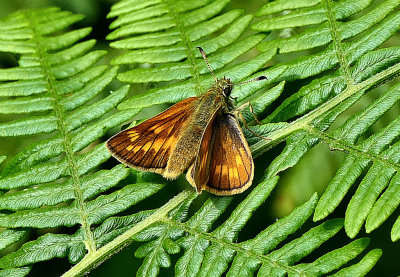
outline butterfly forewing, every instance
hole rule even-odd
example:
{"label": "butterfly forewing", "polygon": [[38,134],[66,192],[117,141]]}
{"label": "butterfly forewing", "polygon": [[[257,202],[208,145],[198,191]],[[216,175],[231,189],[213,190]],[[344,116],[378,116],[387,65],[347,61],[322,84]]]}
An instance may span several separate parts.
{"label": "butterfly forewing", "polygon": [[143,122],[135,127],[128,129],[117,134],[107,141],[107,147],[115,158],[128,165],[135,168],[152,171],[160,174],[164,171],[171,153],[171,150],[178,140],[180,135],[180,131],[187,125],[195,109],[196,105],[197,97],[191,97],[180,102],[172,106],[167,110],[152,118]]}
{"label": "butterfly forewing", "polygon": [[[202,184],[202,189],[204,189],[218,195],[230,195],[239,193],[245,190],[251,185],[254,174],[254,166],[250,150],[244,137],[236,118],[230,114],[222,114],[217,116],[212,125],[212,134],[210,137],[204,136],[203,138],[202,145],[208,145],[209,149],[204,152],[205,148],[201,147],[197,158],[194,165],[188,171],[187,178],[192,185],[197,184]],[[205,141],[207,138],[208,142]]]}

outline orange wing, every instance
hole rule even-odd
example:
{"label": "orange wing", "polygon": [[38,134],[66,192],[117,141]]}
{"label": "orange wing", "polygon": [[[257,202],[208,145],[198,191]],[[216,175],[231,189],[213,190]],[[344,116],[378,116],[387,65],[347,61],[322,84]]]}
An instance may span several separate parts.
{"label": "orange wing", "polygon": [[199,192],[203,189],[218,195],[231,195],[243,192],[251,185],[254,175],[254,165],[250,150],[239,125],[235,117],[230,114],[223,114],[216,117],[210,129],[205,132],[198,156],[195,162],[190,168],[187,174],[187,178],[190,184],[196,187]]}
{"label": "orange wing", "polygon": [[185,127],[195,110],[198,97],[192,97],[181,101],[171,107],[153,118],[149,119],[134,127],[123,131],[117,134],[108,140],[106,144],[111,153],[115,158],[131,167],[154,172],[161,173],[165,170],[172,148],[179,138],[180,130]]}
{"label": "orange wing", "polygon": [[218,110],[217,110],[212,118],[208,124],[203,134],[198,152],[197,157],[192,165],[189,169],[187,173],[187,179],[191,185],[195,187],[198,193],[200,193],[206,185],[208,180],[209,174],[209,166],[211,157],[211,153],[212,149],[211,145],[213,145],[213,127],[214,123]]}

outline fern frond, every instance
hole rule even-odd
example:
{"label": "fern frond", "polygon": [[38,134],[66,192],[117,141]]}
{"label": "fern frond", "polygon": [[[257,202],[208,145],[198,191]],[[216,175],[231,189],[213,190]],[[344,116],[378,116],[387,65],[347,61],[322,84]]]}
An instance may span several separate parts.
{"label": "fern frond", "polygon": [[[147,91],[147,92],[134,95],[120,104],[118,108],[122,110],[129,109],[133,107],[138,108],[148,107],[156,104],[171,103],[196,95],[198,89],[198,85],[193,83],[193,80],[186,80],[175,84],[167,85],[160,88],[155,88]],[[263,67],[263,65],[275,55],[276,49],[262,54],[247,62],[242,63],[218,72],[217,76],[229,76],[234,81],[244,79]],[[245,87],[239,92],[236,89],[235,93],[235,97],[238,97],[238,101],[244,101],[246,94],[249,94],[269,85],[268,84],[273,81],[266,81],[261,84],[252,84]],[[214,80],[210,73],[205,76],[200,76],[199,83],[202,87],[202,92],[213,84]],[[269,80],[276,78],[284,71],[284,68],[280,68],[270,73]],[[243,95],[236,94],[237,93],[242,93]]]}
{"label": "fern frond", "polygon": [[[365,222],[369,233],[394,213],[400,202],[397,191],[399,162],[398,117],[374,133],[370,128],[399,101],[399,86],[394,82],[363,110],[354,113],[349,109],[371,90],[396,77],[400,71],[400,48],[396,46],[377,49],[398,32],[400,25],[399,1],[388,0],[378,5],[369,0],[332,2],[328,0],[273,1],[256,13],[257,21],[240,10],[228,10],[229,0],[172,1],[166,0],[122,0],[112,7],[109,17],[117,17],[110,26],[113,30],[108,36],[112,47],[122,50],[111,62],[122,70],[95,65],[105,51],[90,51],[95,41],[82,41],[91,29],[64,30],[82,17],[53,8],[37,11],[21,11],[0,21],[0,50],[21,55],[17,67],[0,70],[0,112],[9,115],[18,114],[18,120],[0,123],[0,136],[42,135],[38,140],[7,161],[1,173],[0,186],[6,193],[0,195],[0,207],[7,212],[0,214],[0,226],[10,228],[3,232],[25,231],[31,228],[75,227],[69,234],[46,234],[26,243],[0,259],[0,268],[28,273],[31,264],[57,257],[66,257],[75,265],[64,276],[84,274],[134,240],[142,243],[134,255],[144,259],[137,275],[156,276],[161,268],[173,266],[171,256],[180,253],[174,266],[176,275],[227,276],[277,275],[316,276],[331,274],[338,276],[364,276],[382,255],[379,249],[367,250],[369,239],[363,238],[322,250],[322,256],[309,258],[311,253],[336,235],[343,227],[350,237],[356,236]],[[166,181],[155,181],[120,165],[107,169],[96,169],[111,157],[102,143],[96,143],[109,129],[119,126],[146,108],[158,104],[171,103],[203,93],[214,81],[195,46],[203,47],[218,77],[226,76],[237,82],[266,74],[268,81],[250,83],[233,91],[238,104],[250,101],[257,116],[264,124],[256,127],[249,109],[243,112],[251,130],[271,140],[262,140],[252,132],[244,130],[255,158],[284,140],[286,145],[246,194],[233,197],[206,196],[205,203],[192,204],[198,195],[188,188],[163,205],[134,213],[119,214],[164,188]],[[294,167],[309,150],[320,142],[345,153],[346,159],[319,201],[315,195],[288,215],[244,240],[239,239],[253,213],[259,209],[277,184],[280,173]],[[357,179],[362,180],[347,208],[345,219],[332,219],[310,227],[304,225],[314,212],[314,221],[324,219],[338,206]],[[128,86],[120,87],[110,94],[102,93],[116,77],[127,83],[156,83],[151,89],[128,96]],[[400,236],[398,219],[391,230],[393,241]],[[342,124],[335,124],[346,113],[352,113]],[[18,237],[13,232],[5,247]],[[269,115],[264,116],[272,104],[277,106]],[[252,57],[234,64],[244,54]],[[293,82],[299,83],[301,88],[293,92]],[[257,33],[247,35],[250,25]]]}
{"label": "fern frond", "polygon": [[[354,19],[344,22],[336,21],[359,11],[369,5],[371,1],[343,1],[333,4],[329,1],[319,4],[315,2],[305,3],[306,8],[300,9],[286,16],[276,15],[254,24],[253,28],[260,30],[280,29],[284,27],[293,27],[300,23],[307,25],[317,20],[326,21],[323,25],[310,28],[303,32],[287,38],[281,38],[261,43],[258,48],[263,51],[277,46],[282,53],[297,51],[332,43],[323,51],[304,58],[298,58],[287,64],[283,64],[288,68],[279,76],[285,80],[305,78],[340,65],[338,70],[322,78],[316,79],[285,100],[264,122],[286,121],[299,116],[303,116],[282,129],[275,131],[278,141],[290,134],[286,140],[288,144],[284,151],[270,167],[277,168],[271,172],[276,173],[295,165],[301,156],[320,141],[326,142],[332,149],[348,152],[346,159],[317,205],[314,220],[320,220],[330,214],[339,204],[349,189],[365,169],[370,168],[348,206],[345,219],[345,228],[348,235],[353,238],[358,233],[365,221],[367,233],[373,231],[388,218],[399,204],[398,198],[393,188],[399,168],[395,140],[398,135],[396,118],[386,127],[363,141],[358,142],[361,136],[365,135],[371,126],[398,102],[398,85],[393,86],[371,105],[350,118],[340,127],[334,130],[326,131],[338,115],[347,109],[372,87],[376,87],[399,73],[399,47],[392,47],[372,51],[398,31],[400,15],[395,9],[400,2],[388,0],[376,5],[366,13]],[[265,10],[271,5],[276,9],[290,7],[278,1],[266,5]],[[303,21],[286,21],[288,17],[302,19],[311,14],[316,16]],[[252,148],[257,152],[269,143],[259,142]],[[325,15],[319,18],[320,10],[325,8]],[[393,228],[392,239],[397,240],[395,233]],[[354,37],[352,41],[342,41]],[[278,161],[283,159],[288,165]],[[275,140],[274,134],[268,136]],[[268,70],[263,73],[268,77]],[[308,4],[316,5],[308,8]],[[263,129],[255,127],[255,131]],[[311,43],[305,44],[309,39]]]}
{"label": "fern frond", "polygon": [[[110,27],[116,28],[108,38],[114,40],[111,46],[125,51],[113,60],[114,64],[150,63],[150,67],[129,69],[118,74],[118,79],[132,83],[179,81],[165,85],[161,84],[143,93],[136,94],[117,107],[122,110],[134,107],[140,109],[161,103],[173,103],[188,97],[198,95],[214,82],[194,46],[202,46],[209,55],[209,59],[218,76],[229,76],[234,81],[246,80],[260,74],[268,76],[268,82],[250,84],[234,92],[240,102],[251,100],[256,107],[256,114],[261,114],[284,90],[284,82],[308,78],[329,70],[327,76],[315,79],[288,98],[264,120],[265,126],[251,126],[257,133],[267,136],[272,141],[263,141],[248,132],[247,137],[255,157],[285,139],[287,144],[283,152],[274,160],[265,173],[264,179],[272,179],[281,172],[295,165],[307,151],[321,141],[327,142],[332,148],[353,153],[357,139],[398,100],[390,93],[364,112],[369,116],[364,121],[361,114],[354,115],[354,121],[349,121],[348,135],[354,137],[354,141],[342,140],[344,130],[328,130],[337,117],[347,110],[372,87],[376,86],[398,74],[399,70],[396,47],[373,51],[397,32],[399,28],[399,14],[394,12],[399,3],[390,0],[363,13],[372,1],[340,1],[336,3],[315,1],[275,1],[267,4],[255,16],[271,15],[251,26],[257,31],[268,31],[324,23],[295,35],[262,42],[258,35],[248,36],[238,42],[237,37],[223,45],[216,43],[221,37],[234,29],[230,20],[240,16],[239,11],[229,11],[219,16],[221,1],[206,1],[193,4],[190,10],[186,4],[178,5],[168,2],[146,2],[140,5],[131,0],[120,2],[113,6],[110,17],[119,16]],[[182,242],[190,239],[181,230],[190,233],[181,218],[175,224],[165,220],[134,236],[139,241],[154,239],[137,250],[137,256],[145,258],[139,274],[156,275],[161,267],[168,267],[171,263],[168,255],[180,250],[175,238],[182,236]],[[189,251],[191,256],[183,256],[176,265],[177,274],[214,274],[218,276],[226,271],[230,274],[229,264],[237,250],[234,246],[225,248],[218,245],[207,232],[216,218],[210,218],[210,222],[204,231],[204,239],[199,242],[189,240],[197,245],[193,250],[185,244],[184,251]],[[306,268],[316,274],[325,274],[337,269],[355,257],[350,253],[358,253],[363,250],[365,241],[361,240],[323,256],[310,265],[299,264],[297,268]],[[265,64],[275,57],[277,53],[287,53],[323,46],[329,44],[326,48],[309,55],[276,65],[260,72]],[[356,268],[363,272],[368,272],[370,263],[376,262],[380,255],[379,250],[368,253],[360,263],[336,273],[350,272]],[[228,65],[233,59],[256,46],[262,53],[241,64]],[[296,275],[296,271],[262,265],[260,272],[267,274],[280,271]],[[336,256],[346,257],[330,267],[324,263]],[[282,263],[292,265],[298,261],[288,255]],[[227,240],[232,240],[244,225],[240,225]],[[310,249],[314,249],[327,238],[319,242],[310,243]],[[205,12],[204,18],[197,17],[199,9]],[[278,13],[288,9],[294,10],[287,15]],[[212,3],[216,5],[215,14],[210,11]],[[269,84],[278,84],[275,88],[265,89]],[[251,274],[264,262],[258,262]],[[244,118],[251,119],[247,110]],[[214,48],[208,50],[201,43]],[[211,37],[218,29],[220,34]],[[297,244],[295,239],[288,247]],[[302,251],[303,258],[309,252]],[[216,256],[214,251],[225,255]],[[339,221],[331,224],[340,226]],[[324,223],[322,229],[331,223]],[[299,246],[304,242],[299,238]],[[242,17],[243,22],[250,20]],[[280,253],[288,252],[283,248]],[[358,14],[354,19],[349,17]]]}
{"label": "fern frond", "polygon": [[[257,46],[259,50],[263,51],[273,47],[279,47],[279,53],[288,53],[301,50],[309,49],[327,44],[332,42],[332,36],[329,24],[326,22],[316,27],[310,28],[301,33],[285,38],[280,38],[261,43]],[[337,33],[341,40],[349,39],[357,35],[370,28],[381,21],[381,19],[387,16],[397,7],[399,3],[397,0],[391,1],[384,1],[358,18],[345,22],[336,21],[336,25]],[[267,3],[266,8],[268,11],[272,10]],[[283,7],[284,2],[278,7]],[[278,2],[277,0],[269,4]]]}
{"label": "fern frond", "polygon": [[[175,266],[176,276],[219,276],[228,269],[227,276],[252,276],[259,269],[260,276],[267,276],[274,273],[312,276],[329,273],[341,267],[361,254],[369,243],[369,239],[359,239],[343,247],[328,253],[310,264],[294,264],[314,250],[331,237],[335,235],[343,226],[343,220],[332,220],[310,230],[297,239],[290,242],[276,249],[288,236],[296,232],[312,214],[317,201],[316,194],[306,203],[296,209],[288,216],[276,222],[258,234],[255,238],[239,243],[235,242],[239,233],[254,211],[267,198],[279,179],[275,177],[260,183],[236,209],[226,221],[216,228],[212,227],[214,222],[218,219],[232,201],[232,197],[210,197],[204,204],[191,218],[187,219],[187,210],[194,197],[189,196],[182,204],[170,212],[169,216],[159,218],[157,222],[138,232],[133,236],[134,240],[144,242],[149,241],[136,249],[135,256],[145,259],[137,274],[141,276],[157,276],[161,267],[168,267],[172,264],[169,255],[184,251]],[[109,219],[120,222],[125,227],[125,218]],[[360,272],[369,270],[369,266],[361,265]],[[381,253],[377,252],[373,255],[373,260],[377,261]],[[113,224],[113,230],[119,232],[119,224]]]}
{"label": "fern frond", "polygon": [[300,1],[304,3],[295,3],[295,1],[291,1],[284,3],[284,1],[276,1],[265,5],[256,15],[261,16],[276,13],[287,10],[292,10],[292,12],[288,14],[264,19],[256,23],[252,26],[255,30],[266,31],[304,26],[321,23],[324,22],[329,21],[328,17],[332,16],[332,19],[337,20],[346,18],[361,11],[371,4],[371,0],[354,1],[346,0],[331,4],[326,5],[333,5],[327,10],[325,3],[317,3],[322,1]]}
{"label": "fern frond", "polygon": [[[237,40],[253,18],[249,15],[239,17],[243,12],[239,10],[233,10],[220,14],[221,10],[230,2],[225,0],[192,2],[189,6],[186,1],[176,1],[153,3],[136,9],[137,2],[133,1],[121,2],[112,7],[109,17],[119,16],[110,26],[118,28],[110,34],[108,39],[121,39],[110,43],[112,47],[127,50],[113,60],[114,64],[150,63],[155,65],[148,68],[137,68],[128,70],[119,74],[118,79],[125,82],[134,83],[155,82],[181,80],[193,77],[180,83],[153,89],[145,93],[136,95],[121,104],[118,108],[123,109],[133,106],[139,108],[162,103],[171,103],[185,98],[203,93],[213,82],[208,69],[196,47],[201,46],[208,55],[211,67],[216,71],[217,76],[229,76],[234,82],[246,78],[259,69],[275,55],[274,49],[258,56],[246,64],[236,66],[229,66],[228,64],[257,45],[265,36],[260,34],[246,37],[242,40]],[[163,26],[162,31],[153,29],[141,29],[140,33],[132,29],[133,26],[144,26],[151,22],[159,22],[167,18],[171,24]],[[146,10],[153,19],[138,19],[136,14],[143,14]],[[218,31],[218,35],[214,34]]]}
{"label": "fern frond", "polygon": [[[23,229],[18,230],[4,229],[0,234],[0,250],[4,250],[11,245],[18,242],[28,233],[27,230],[21,230]],[[29,273],[31,268],[30,266],[26,266],[26,267],[15,268],[3,269],[0,270],[0,275],[3,276],[25,276]]]}
{"label": "fern frond", "polygon": [[[1,172],[0,188],[6,192],[0,196],[1,210],[8,211],[0,215],[1,226],[11,228],[2,232],[1,250],[19,240],[29,228],[69,227],[81,226],[74,235],[56,234],[44,234],[36,240],[25,243],[19,249],[0,258],[1,274],[13,274],[13,276],[23,276],[29,272],[30,264],[58,257],[68,257],[74,264],[87,253],[91,253],[96,250],[96,238],[90,226],[103,222],[107,218],[124,210],[153,194],[162,188],[162,184],[141,182],[128,185],[111,193],[100,195],[116,185],[130,174],[130,170],[120,165],[108,170],[92,171],[111,156],[103,144],[91,145],[109,130],[132,118],[140,110],[134,109],[110,113],[128,94],[128,86],[124,86],[103,97],[98,97],[116,77],[117,69],[95,64],[107,53],[101,50],[91,50],[95,44],[94,40],[82,41],[90,33],[90,28],[66,31],[67,27],[82,19],[82,15],[77,15],[54,8],[47,9],[19,11],[0,22],[1,36],[1,50],[21,55],[18,66],[0,70],[0,77],[3,82],[0,86],[0,114],[18,114],[20,119],[0,123],[0,136],[19,136],[48,134],[25,148],[15,156],[6,162]],[[6,159],[2,155],[1,162]]]}

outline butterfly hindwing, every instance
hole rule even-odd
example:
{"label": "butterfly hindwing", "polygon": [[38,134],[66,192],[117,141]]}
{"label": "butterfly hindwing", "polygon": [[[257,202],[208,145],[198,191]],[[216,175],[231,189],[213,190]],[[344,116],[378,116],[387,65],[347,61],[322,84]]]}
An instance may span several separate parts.
{"label": "butterfly hindwing", "polygon": [[195,109],[196,105],[197,97],[192,97],[181,101],[154,117],[134,127],[118,133],[107,141],[107,147],[115,158],[124,163],[134,168],[160,173],[164,171],[171,153],[171,150],[178,140],[180,135],[180,132],[189,121]]}
{"label": "butterfly hindwing", "polygon": [[200,190],[204,189],[212,193],[219,195],[230,195],[239,193],[245,190],[251,185],[254,175],[254,165],[250,150],[236,118],[230,114],[221,114],[216,117],[212,125],[212,132],[210,136],[203,135],[202,146],[208,146],[207,150],[203,147],[201,147],[195,162],[188,172],[187,178],[192,185],[197,184],[197,190],[201,186]]}
{"label": "butterfly hindwing", "polygon": [[211,146],[213,143],[212,139],[213,137],[213,127],[215,119],[219,111],[217,110],[208,124],[203,134],[199,148],[197,152],[197,157],[192,165],[189,169],[187,173],[187,179],[192,186],[196,188],[196,190],[200,193],[203,188],[206,184],[208,180],[209,174],[209,165],[211,157]]}

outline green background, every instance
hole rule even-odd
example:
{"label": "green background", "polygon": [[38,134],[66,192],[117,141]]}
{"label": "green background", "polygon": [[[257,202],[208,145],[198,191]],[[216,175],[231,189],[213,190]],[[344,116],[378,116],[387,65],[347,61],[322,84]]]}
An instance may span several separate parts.
{"label": "green background", "polygon": [[[326,145],[320,144],[308,152],[295,167],[285,171],[281,176],[279,183],[272,195],[256,212],[247,225],[248,232],[239,235],[239,240],[244,240],[252,237],[271,223],[287,214],[295,207],[309,199],[314,192],[322,193],[340,165],[344,155],[338,151],[332,152]],[[39,8],[53,6],[85,15],[85,19],[74,26],[81,27],[92,26],[93,30],[90,37],[97,39],[97,49],[105,49],[110,52],[101,62],[106,63],[117,54],[116,50],[109,48],[108,43],[105,38],[109,31],[108,27],[111,22],[106,16],[115,0],[70,0],[66,1],[46,0],[0,0],[0,18],[17,10],[27,8]],[[381,227],[368,235],[372,239],[369,249],[380,248],[384,251],[382,257],[368,276],[396,276],[400,274],[400,266],[398,261],[400,256],[400,242],[392,243],[390,239],[390,230],[399,212],[399,208]],[[135,243],[114,256],[91,272],[89,276],[134,276],[137,269],[141,265],[141,260],[134,257],[134,251],[141,244]],[[71,267],[67,259],[53,259],[53,260],[36,264],[29,276],[59,276]],[[25,146],[42,138],[40,135],[35,137],[0,138],[0,155],[13,156]],[[350,115],[368,105],[384,91],[390,85],[383,85],[362,98],[358,103],[339,118],[337,125],[341,123]],[[134,210],[145,209],[147,204],[159,200],[161,205],[180,190],[179,186],[186,186],[185,178],[181,178],[173,184],[163,190],[165,199],[154,198],[150,198],[136,206]],[[276,155],[284,148],[279,144],[276,148],[261,156],[256,159],[256,173],[261,174]],[[230,8],[243,8],[248,13],[255,13],[266,1],[243,1],[237,0],[232,2]],[[374,126],[377,130],[384,126],[400,113],[400,107],[398,103],[392,110],[380,119]],[[321,246],[324,250],[317,250],[305,259],[311,261],[323,254],[338,247],[329,241]],[[302,80],[289,83],[285,86],[284,96],[290,95],[304,85],[309,80]],[[0,52],[0,67],[11,67],[16,65],[16,57]],[[348,195],[342,203],[329,218],[343,217],[350,198]],[[341,240],[341,246],[351,241],[342,230],[339,235],[335,237],[335,241]],[[399,45],[400,36],[396,35],[382,46]],[[161,270],[160,276],[173,276],[173,268]],[[0,115],[0,122],[14,120],[13,115]],[[290,56],[279,56],[282,61],[295,58],[297,54],[290,54]],[[40,234],[47,231],[65,233],[65,230],[39,230]],[[146,90],[145,86],[135,85],[134,90]],[[141,116],[155,113],[154,109],[161,109],[156,107]],[[357,238],[366,236],[365,232],[360,232]],[[110,161],[105,166],[113,166],[115,161]],[[173,256],[173,265],[180,254]],[[314,222],[309,221],[307,226],[311,226]],[[347,194],[354,195],[354,189]],[[241,59],[246,59],[246,55],[242,55]],[[38,234],[29,234],[35,238]],[[239,197],[238,202],[243,198]],[[175,185],[175,189],[170,187]]]}

